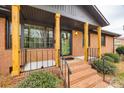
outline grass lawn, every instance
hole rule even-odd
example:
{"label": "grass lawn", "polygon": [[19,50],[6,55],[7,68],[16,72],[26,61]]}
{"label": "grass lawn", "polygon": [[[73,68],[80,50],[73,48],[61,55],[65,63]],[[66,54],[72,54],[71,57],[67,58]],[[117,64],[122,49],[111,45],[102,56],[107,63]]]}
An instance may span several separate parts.
{"label": "grass lawn", "polygon": [[118,73],[117,71],[118,75],[120,73],[124,73],[124,60],[123,62],[117,63],[114,64],[117,66],[118,69]]}
{"label": "grass lawn", "polygon": [[124,88],[124,62],[122,62],[114,64],[116,65],[118,70],[117,69],[117,74],[116,75],[113,79],[112,84],[114,87]]}

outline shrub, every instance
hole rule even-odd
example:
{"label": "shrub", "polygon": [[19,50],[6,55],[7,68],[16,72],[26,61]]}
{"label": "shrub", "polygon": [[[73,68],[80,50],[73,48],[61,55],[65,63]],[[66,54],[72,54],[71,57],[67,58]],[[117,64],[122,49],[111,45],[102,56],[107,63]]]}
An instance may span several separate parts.
{"label": "shrub", "polygon": [[98,71],[98,72],[103,73],[103,70],[105,74],[115,74],[116,70],[116,66],[110,62],[106,61],[104,65],[103,66],[103,61],[101,60],[95,60],[91,65],[92,67]]}
{"label": "shrub", "polygon": [[114,62],[114,59],[113,58],[109,56],[105,56],[104,58],[105,60],[110,62]]}
{"label": "shrub", "polygon": [[117,48],[116,51],[119,55],[123,54],[124,56],[124,46],[121,46]]}
{"label": "shrub", "polygon": [[109,53],[105,53],[104,56],[108,56],[112,58],[113,59],[115,63],[117,63],[121,60],[120,59],[118,54]]}
{"label": "shrub", "polygon": [[35,72],[30,75],[23,81],[17,86],[20,88],[53,88],[58,87],[58,84],[60,84],[61,80],[51,73],[47,72],[43,72],[39,71],[40,72]]}

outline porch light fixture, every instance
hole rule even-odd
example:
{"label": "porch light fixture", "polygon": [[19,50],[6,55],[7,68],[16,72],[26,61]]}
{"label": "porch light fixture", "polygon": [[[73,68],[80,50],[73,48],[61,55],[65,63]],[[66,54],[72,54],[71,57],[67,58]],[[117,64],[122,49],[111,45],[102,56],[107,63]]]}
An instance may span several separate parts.
{"label": "porch light fixture", "polygon": [[77,30],[75,33],[76,37],[78,34]]}

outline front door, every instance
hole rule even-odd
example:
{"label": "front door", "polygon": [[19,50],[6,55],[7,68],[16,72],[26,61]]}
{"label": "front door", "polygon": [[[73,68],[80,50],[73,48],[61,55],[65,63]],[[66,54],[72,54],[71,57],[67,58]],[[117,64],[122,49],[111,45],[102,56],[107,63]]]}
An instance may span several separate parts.
{"label": "front door", "polygon": [[72,42],[71,38],[72,40],[71,32],[67,31],[62,31],[61,34],[61,55],[66,56],[71,55],[71,50],[72,52],[71,48],[72,46]]}

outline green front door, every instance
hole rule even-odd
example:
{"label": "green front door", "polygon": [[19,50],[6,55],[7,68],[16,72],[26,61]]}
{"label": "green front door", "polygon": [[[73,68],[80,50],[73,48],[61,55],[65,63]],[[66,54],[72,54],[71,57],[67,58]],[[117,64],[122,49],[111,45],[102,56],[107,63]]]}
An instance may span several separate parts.
{"label": "green front door", "polygon": [[70,55],[71,55],[71,46],[72,42],[70,41],[72,41],[71,38],[72,40],[71,36],[71,32],[67,31],[62,31],[61,34],[61,55],[65,56]]}

